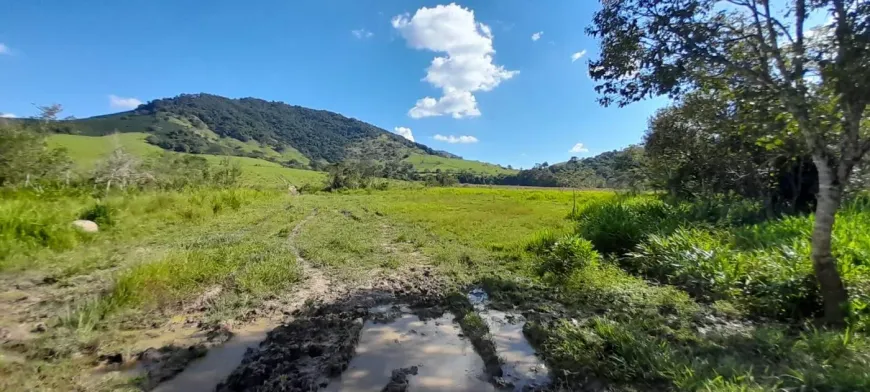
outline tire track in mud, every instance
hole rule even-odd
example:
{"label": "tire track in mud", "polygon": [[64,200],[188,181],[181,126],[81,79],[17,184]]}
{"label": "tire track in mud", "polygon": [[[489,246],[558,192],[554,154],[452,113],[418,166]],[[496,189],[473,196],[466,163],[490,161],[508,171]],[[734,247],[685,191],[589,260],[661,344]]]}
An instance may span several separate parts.
{"label": "tire track in mud", "polygon": [[289,305],[288,311],[294,311],[309,301],[322,300],[331,292],[336,293],[344,290],[337,290],[333,286],[333,282],[325,275],[321,269],[313,267],[308,261],[303,258],[296,244],[296,240],[302,231],[303,227],[310,221],[315,218],[319,211],[316,207],[312,212],[296,225],[289,235],[287,240],[293,254],[305,280],[303,286],[294,291],[294,300]]}
{"label": "tire track in mud", "polygon": [[182,369],[169,369],[178,374],[168,374],[165,381],[156,386],[155,390],[160,392],[202,390],[212,390],[222,382],[239,365],[250,350],[256,350],[267,337],[268,333],[283,324],[291,321],[293,318],[285,319],[284,315],[294,314],[310,303],[324,301],[331,297],[340,295],[344,290],[338,287],[318,268],[314,267],[303,258],[296,244],[297,239],[306,224],[316,217],[319,210],[315,209],[295,226],[287,238],[287,243],[301,271],[303,282],[279,296],[272,304],[263,305],[273,310],[231,331],[232,337],[223,344],[212,347],[202,359],[182,365]]}

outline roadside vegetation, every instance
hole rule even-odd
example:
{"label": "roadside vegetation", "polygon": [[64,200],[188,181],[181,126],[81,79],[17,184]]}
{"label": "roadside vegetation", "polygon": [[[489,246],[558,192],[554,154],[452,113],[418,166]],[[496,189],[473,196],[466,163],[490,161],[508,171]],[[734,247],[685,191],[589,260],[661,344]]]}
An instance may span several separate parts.
{"label": "roadside vegetation", "polygon": [[[0,390],[62,389],[107,390],[146,388],[142,380],[94,371],[142,352],[137,342],[178,327],[215,334],[233,323],[246,323],[268,311],[281,313],[306,284],[364,285],[376,272],[415,273],[426,278],[437,274],[438,285],[410,288],[398,278],[402,290],[419,293],[446,282],[463,332],[472,333],[476,349],[493,354],[487,327],[465,295],[471,287],[485,289],[492,308],[523,313],[524,332],[548,366],[556,390],[789,391],[870,391],[870,197],[867,186],[868,119],[868,5],[860,1],[788,1],[781,16],[765,2],[604,1],[588,32],[601,40],[601,57],[590,62],[590,75],[598,84],[602,104],[626,105],[653,95],[669,94],[675,100],[651,118],[642,146],[520,171],[470,163],[342,116],[253,99],[230,100],[201,93],[154,101],[130,113],[75,122],[56,121],[60,106],[43,107],[39,119],[0,125],[0,322]],[[168,127],[110,137],[110,128],[155,122]],[[533,185],[565,188],[454,187],[458,182],[491,185]],[[806,25],[810,14],[828,14],[830,21],[820,26]],[[248,114],[251,109],[276,114],[274,123]],[[279,355],[301,355],[300,347],[280,347]],[[329,129],[311,140],[312,121]],[[310,344],[304,351],[313,359],[324,352]],[[227,152],[227,136],[242,144]],[[486,355],[487,366],[496,368],[497,358]],[[359,326],[354,309],[346,323]],[[298,152],[310,158],[308,163],[291,157]],[[422,174],[416,164],[436,169]],[[326,171],[295,170],[305,166]]]}
{"label": "roadside vegetation", "polygon": [[[136,379],[88,375],[101,356],[118,352],[134,356],[138,340],[176,320],[194,318],[207,329],[244,317],[280,295],[290,295],[303,276],[291,247],[313,266],[345,283],[363,279],[373,270],[391,271],[419,265],[431,265],[459,292],[472,285],[482,285],[490,294],[494,306],[519,309],[528,317],[525,332],[551,368],[556,384],[569,389],[604,384],[621,389],[722,390],[771,390],[807,385],[817,389],[859,390],[868,388],[867,316],[863,309],[868,275],[862,263],[870,249],[863,234],[870,224],[867,202],[857,196],[841,211],[835,233],[837,251],[854,306],[847,330],[828,330],[816,322],[823,313],[809,255],[812,214],[769,219],[762,203],[745,199],[676,200],[653,194],[618,194],[608,191],[446,187],[384,179],[336,169],[320,184],[292,197],[283,185],[250,187],[241,182],[246,170],[226,161],[215,165],[196,156],[170,155],[139,162],[133,170],[106,170],[125,158],[120,150],[95,162],[90,177],[67,179],[64,172],[30,169],[47,177],[8,178],[3,195],[2,277],[17,284],[3,295],[9,311],[3,327],[45,325],[22,339],[6,339],[2,369],[5,389],[60,388],[69,384],[91,390],[139,389]],[[29,139],[40,161],[56,163],[63,153],[44,147],[39,136]],[[99,233],[84,233],[69,225],[75,219],[89,219],[100,225]],[[306,219],[305,227],[288,243],[295,227]],[[32,304],[21,296],[44,296]],[[472,312],[461,319],[477,320]]]}

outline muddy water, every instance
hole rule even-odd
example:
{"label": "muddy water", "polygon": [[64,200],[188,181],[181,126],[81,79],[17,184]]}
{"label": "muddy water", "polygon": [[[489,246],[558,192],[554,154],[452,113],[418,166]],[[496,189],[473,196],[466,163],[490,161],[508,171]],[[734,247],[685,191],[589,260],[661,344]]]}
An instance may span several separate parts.
{"label": "muddy water", "polygon": [[159,392],[172,392],[211,391],[231,373],[241,362],[247,349],[257,347],[266,337],[267,332],[276,326],[275,321],[261,320],[252,324],[244,326],[233,331],[234,335],[230,340],[219,346],[210,349],[204,357],[191,363],[185,370],[173,378],[159,385],[154,391]]}
{"label": "muddy water", "polygon": [[505,312],[487,308],[488,302],[488,296],[486,292],[480,289],[475,289],[468,294],[469,301],[473,304],[478,313],[487,324],[498,355],[504,362],[502,368],[504,380],[513,385],[514,391],[521,391],[528,387],[540,386],[550,382],[549,374],[546,366],[541,359],[536,356],[534,348],[530,345],[522,332],[525,320],[520,313]]}
{"label": "muddy water", "polygon": [[[408,377],[410,391],[495,391],[494,387],[486,381],[483,361],[475,352],[470,342],[460,336],[461,332],[449,313],[439,318],[422,321],[415,315],[404,313],[389,323],[365,322],[355,356],[351,361],[347,370],[337,379],[330,382],[326,391],[380,391],[390,381],[392,370],[414,366],[418,367],[418,373]],[[376,312],[382,309],[372,309]]]}

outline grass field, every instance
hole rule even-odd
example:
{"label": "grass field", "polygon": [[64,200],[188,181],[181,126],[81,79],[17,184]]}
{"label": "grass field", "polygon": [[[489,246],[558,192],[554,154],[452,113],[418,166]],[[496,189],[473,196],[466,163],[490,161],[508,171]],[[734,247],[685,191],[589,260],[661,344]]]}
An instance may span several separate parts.
{"label": "grass field", "polygon": [[[337,282],[365,282],[374,270],[398,271],[407,266],[428,265],[455,287],[484,286],[497,306],[520,311],[529,319],[525,332],[561,384],[576,389],[596,379],[619,390],[740,391],[775,391],[807,385],[813,390],[865,390],[870,384],[870,344],[860,327],[842,332],[817,329],[806,319],[773,320],[755,316],[751,305],[764,298],[792,301],[789,279],[787,273],[801,273],[802,269],[778,269],[766,264],[755,273],[769,291],[717,292],[716,286],[730,278],[725,272],[708,276],[721,262],[709,258],[702,233],[691,234],[702,250],[686,251],[673,229],[702,215],[691,209],[664,210],[655,221],[643,220],[645,212],[663,208],[650,196],[627,200],[608,191],[582,191],[576,195],[561,190],[471,187],[364,190],[291,196],[276,190],[210,189],[119,194],[102,201],[76,192],[40,196],[21,192],[3,193],[0,223],[0,280],[8,283],[0,296],[0,326],[11,331],[20,323],[44,322],[48,330],[0,348],[0,390],[66,389],[95,390],[137,389],[126,378],[89,376],[99,354],[128,352],[161,326],[192,318],[205,327],[236,323],[282,296],[293,297],[297,286],[307,278],[294,258],[294,247],[307,262]],[[692,227],[735,234],[719,245],[741,253],[734,258],[780,262],[773,249],[787,243],[770,239],[799,239],[807,219],[755,226],[732,223]],[[605,245],[647,240],[631,233],[651,229],[670,239],[660,246],[678,246],[661,258],[637,260],[632,265],[605,251]],[[858,261],[865,246],[860,234],[870,212],[858,207],[843,214],[838,238],[854,250],[839,257]],[[92,235],[79,234],[65,223],[93,210],[104,229]],[[208,306],[196,314],[187,309],[207,298]],[[692,264],[680,264],[688,257],[702,258]],[[850,283],[864,270],[851,271]],[[692,285],[703,276],[708,286]],[[736,223],[734,213],[721,215]],[[755,243],[772,244],[757,250]]]}
{"label": "grass field", "polygon": [[[98,161],[103,159],[119,146],[131,154],[144,158],[152,157],[161,154],[164,150],[145,141],[148,134],[144,133],[122,133],[106,136],[89,136],[56,134],[48,137],[49,146],[66,148],[69,154],[80,170],[86,171],[91,170]],[[325,178],[325,174],[321,172],[287,168],[276,163],[264,160],[246,157],[229,157],[232,161],[237,162],[241,165],[243,172],[242,181],[249,185],[271,186],[284,184],[279,178],[283,177],[298,187],[307,184],[321,184]],[[217,163],[226,157],[201,153],[210,163]]]}
{"label": "grass field", "polygon": [[[93,169],[97,162],[106,157],[119,145],[126,151],[143,159],[160,155],[164,150],[145,141],[148,134],[132,132],[101,136],[91,136],[56,134],[48,137],[49,147],[65,147],[79,170],[86,172]],[[273,162],[254,158],[232,156],[231,160],[240,164],[243,170],[243,182],[248,185],[273,186],[283,185],[282,177],[298,187],[307,184],[321,185],[326,177],[326,173],[313,171],[287,168]],[[467,170],[492,174],[507,174],[515,172],[482,162],[418,155],[414,154],[408,159],[419,171],[434,171],[438,169],[445,171],[456,171]],[[219,163],[225,156],[198,154],[213,163]],[[298,158],[299,153],[292,149],[284,152],[286,158]],[[255,147],[233,140],[231,144],[243,144],[246,150]],[[281,154],[272,150],[270,154]],[[304,163],[309,161],[304,159]]]}
{"label": "grass field", "polygon": [[512,174],[518,171],[505,169],[493,164],[483,162],[459,159],[428,155],[417,154],[415,153],[404,160],[414,165],[417,171],[433,172],[438,169],[442,171],[450,171],[457,172],[465,170],[477,173],[492,174]]}

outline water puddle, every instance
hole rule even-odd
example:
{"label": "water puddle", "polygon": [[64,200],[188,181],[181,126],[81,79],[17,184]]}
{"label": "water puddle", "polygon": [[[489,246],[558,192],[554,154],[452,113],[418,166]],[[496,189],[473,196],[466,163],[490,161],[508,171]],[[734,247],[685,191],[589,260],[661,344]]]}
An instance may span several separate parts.
{"label": "water puddle", "polygon": [[404,311],[390,322],[366,321],[356,348],[356,354],[343,374],[327,386],[326,391],[380,391],[390,382],[394,370],[416,366],[416,372],[407,377],[408,391],[495,391],[494,387],[486,381],[483,361],[473,348],[471,342],[461,336],[461,332],[452,315],[447,313],[440,317],[423,321],[418,316],[404,312],[408,308],[386,306],[372,309],[373,313],[399,310]]}
{"label": "water puddle", "polygon": [[524,318],[520,313],[506,312],[487,308],[488,302],[488,294],[481,289],[475,289],[468,294],[468,298],[479,315],[487,324],[498,355],[504,362],[502,368],[504,381],[513,386],[513,390],[518,391],[543,385],[550,382],[548,370],[543,361],[535,353],[535,351],[523,334]]}
{"label": "water puddle", "polygon": [[153,391],[160,392],[172,392],[176,391],[183,392],[213,390],[241,363],[245,353],[250,348],[256,348],[266,337],[267,333],[277,325],[274,321],[265,319],[233,330],[234,334],[231,339],[221,345],[209,349],[205,356],[191,363],[180,373],[156,387]]}

